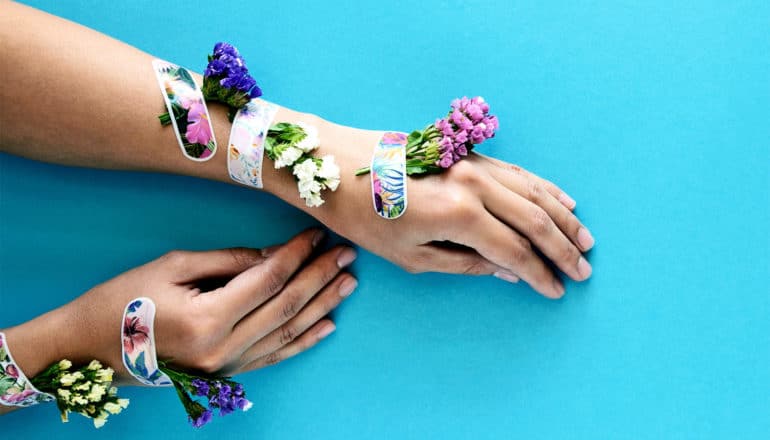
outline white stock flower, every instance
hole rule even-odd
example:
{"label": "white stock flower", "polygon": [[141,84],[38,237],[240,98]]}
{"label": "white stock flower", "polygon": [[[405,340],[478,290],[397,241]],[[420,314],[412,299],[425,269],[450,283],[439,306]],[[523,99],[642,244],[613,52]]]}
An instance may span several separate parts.
{"label": "white stock flower", "polygon": [[72,365],[71,361],[70,361],[66,359],[63,359],[59,361],[58,365],[60,369],[65,370],[69,369]]}
{"label": "white stock flower", "polygon": [[105,387],[97,384],[96,384],[91,387],[90,393],[87,396],[88,399],[93,402],[98,402],[104,395],[107,391]]}
{"label": "white stock flower", "polygon": [[105,423],[106,423],[108,415],[108,413],[104,411],[102,411],[97,417],[93,418],[93,423],[96,429],[103,427]]}
{"label": "white stock flower", "polygon": [[302,122],[297,122],[296,126],[297,124],[305,132],[306,136],[295,144],[296,147],[305,152],[309,152],[317,148],[320,144],[318,135],[318,131],[316,127],[312,125],[306,124]]}
{"label": "white stock flower", "polygon": [[334,156],[330,155],[327,155],[322,158],[322,163],[317,175],[320,178],[324,179],[326,187],[334,191],[336,190],[340,182],[340,171],[339,167],[335,162]]}
{"label": "white stock flower", "polygon": [[104,406],[104,410],[111,414],[119,414],[122,410],[123,409],[119,404],[111,402],[107,402]]}
{"label": "white stock flower", "polygon": [[97,370],[101,368],[102,367],[101,363],[97,360],[92,360],[87,367],[87,369],[92,370]]}
{"label": "white stock flower", "polygon": [[303,161],[295,165],[293,169],[293,173],[297,178],[301,182],[314,180],[315,177],[318,171],[318,168],[312,158],[308,158]]}
{"label": "white stock flower", "polygon": [[321,184],[314,179],[309,180],[301,180],[297,183],[299,192],[302,198],[307,198],[313,194],[320,194],[321,188]]}
{"label": "white stock flower", "polygon": [[325,202],[324,201],[321,197],[320,193],[311,193],[309,197],[308,197],[303,198],[305,199],[306,206],[311,207],[317,207],[323,204]]}
{"label": "white stock flower", "polygon": [[291,166],[299,159],[302,154],[302,150],[299,149],[292,146],[288,146],[284,151],[282,151],[278,159],[274,164],[276,169],[278,169],[287,166]]}

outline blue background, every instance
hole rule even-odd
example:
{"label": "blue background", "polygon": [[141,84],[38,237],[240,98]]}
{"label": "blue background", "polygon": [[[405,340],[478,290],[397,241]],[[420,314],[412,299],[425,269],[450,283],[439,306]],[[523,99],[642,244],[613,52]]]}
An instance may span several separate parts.
{"label": "blue background", "polygon": [[[499,135],[482,150],[555,180],[578,201],[577,213],[597,237],[597,246],[589,255],[595,274],[587,284],[567,283],[567,296],[557,303],[543,299],[524,286],[488,279],[435,274],[409,275],[382,259],[363,251],[353,267],[361,286],[335,313],[338,331],[312,351],[279,366],[241,376],[256,405],[251,412],[216,420],[200,432],[189,428],[171,390],[124,389],[132,407],[97,432],[80,416],[61,427],[52,405],[36,407],[0,418],[4,437],[125,438],[141,435],[199,438],[629,438],[770,438],[770,195],[770,3],[765,1],[507,1],[476,3],[434,0],[413,2],[233,2],[218,7],[219,2],[100,2],[31,1],[36,6],[106,33],[156,55],[201,70],[203,57],[215,41],[230,40],[242,50],[271,100],[352,126],[406,130],[424,125],[458,95],[484,95],[503,122]],[[233,186],[181,177],[62,168],[0,155],[0,246],[0,326],[11,325],[63,304],[97,283],[173,248],[206,249],[237,245],[260,246],[284,240],[314,221],[268,195]],[[206,211],[207,236],[186,214]],[[183,18],[167,10],[187,10]]]}

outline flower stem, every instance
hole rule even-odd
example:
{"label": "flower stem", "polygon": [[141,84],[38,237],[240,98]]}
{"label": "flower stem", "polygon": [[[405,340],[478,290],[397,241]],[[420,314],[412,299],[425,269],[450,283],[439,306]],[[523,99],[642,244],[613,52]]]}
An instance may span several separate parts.
{"label": "flower stem", "polygon": [[167,112],[166,112],[162,114],[158,116],[158,117],[160,121],[161,125],[167,125],[171,124],[171,118],[169,113]]}
{"label": "flower stem", "polygon": [[370,171],[370,167],[364,167],[357,169],[355,172],[355,176],[363,175],[369,173]]}

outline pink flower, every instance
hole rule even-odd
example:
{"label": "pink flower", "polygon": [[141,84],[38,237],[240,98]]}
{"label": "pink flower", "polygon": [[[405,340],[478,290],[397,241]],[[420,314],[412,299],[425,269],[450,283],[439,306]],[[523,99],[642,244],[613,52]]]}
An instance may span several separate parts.
{"label": "pink flower", "polygon": [[17,404],[25,400],[36,393],[32,389],[28,389],[19,393],[13,394],[8,397],[4,397],[4,400],[11,404]]}
{"label": "pink flower", "polygon": [[6,368],[5,372],[10,376],[16,379],[19,377],[19,373],[17,368],[15,365],[11,364],[6,367]]}
{"label": "pink flower", "polygon": [[137,346],[141,346],[145,344],[149,341],[149,330],[148,326],[144,325],[139,317],[132,317],[126,316],[123,328],[123,337],[122,339],[124,351],[131,353],[135,350]]}
{"label": "pink flower", "polygon": [[210,126],[208,122],[207,115],[204,105],[200,102],[196,102],[189,107],[188,114],[188,121],[187,130],[185,134],[186,139],[191,143],[197,143],[203,145],[207,145],[212,137]]}

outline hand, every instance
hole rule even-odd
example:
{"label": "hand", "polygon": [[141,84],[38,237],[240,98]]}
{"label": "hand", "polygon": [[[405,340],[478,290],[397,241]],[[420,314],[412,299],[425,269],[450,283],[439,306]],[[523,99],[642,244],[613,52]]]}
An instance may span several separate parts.
{"label": "hand", "polygon": [[442,174],[408,179],[409,208],[403,216],[394,220],[381,219],[373,212],[369,176],[352,177],[353,170],[369,162],[372,148],[382,133],[358,130],[321,122],[323,128],[321,154],[334,154],[341,165],[342,183],[338,191],[327,196],[327,204],[318,209],[306,210],[340,234],[413,273],[431,271],[467,274],[493,274],[508,281],[516,282],[521,278],[542,294],[550,298],[560,298],[564,293],[564,285],[548,266],[547,259],[571,278],[579,282],[591,276],[592,268],[582,254],[593,246],[595,240],[573,213],[575,202],[554,184],[514,165],[473,153]]}
{"label": "hand", "polygon": [[[52,362],[63,358],[86,363],[96,358],[114,368],[120,382],[138,384],[122,366],[119,332],[123,310],[130,300],[143,296],[151,298],[156,303],[155,335],[158,358],[171,361],[174,366],[217,374],[230,375],[274,364],[308,349],[336,328],[325,316],[356,288],[356,279],[340,270],[354,260],[355,252],[347,247],[335,247],[312,260],[308,260],[323,233],[317,229],[301,233],[284,245],[258,250],[241,248],[202,252],[175,251],[93,288],[81,297],[57,310],[6,332],[15,358],[26,374],[33,376]],[[40,349],[51,340],[59,350]],[[208,290],[210,285],[225,279],[227,284]]]}

